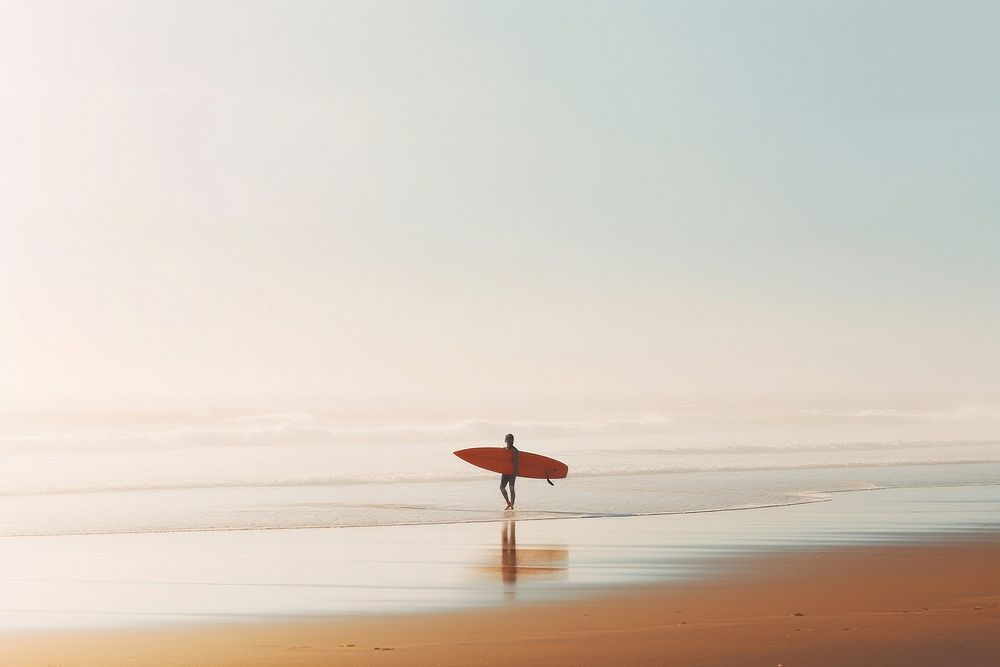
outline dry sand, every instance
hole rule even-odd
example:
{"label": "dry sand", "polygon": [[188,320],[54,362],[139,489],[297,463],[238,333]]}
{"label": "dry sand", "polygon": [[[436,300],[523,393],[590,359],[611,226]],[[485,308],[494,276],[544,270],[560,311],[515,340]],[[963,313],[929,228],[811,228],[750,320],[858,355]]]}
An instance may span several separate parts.
{"label": "dry sand", "polygon": [[992,537],[949,542],[859,547],[763,555],[734,562],[726,575],[702,582],[658,585],[571,601],[442,614],[146,630],[41,632],[0,635],[0,660],[3,664],[75,665],[79,664],[178,665],[513,665],[536,664],[774,665],[1000,665],[1000,538]]}

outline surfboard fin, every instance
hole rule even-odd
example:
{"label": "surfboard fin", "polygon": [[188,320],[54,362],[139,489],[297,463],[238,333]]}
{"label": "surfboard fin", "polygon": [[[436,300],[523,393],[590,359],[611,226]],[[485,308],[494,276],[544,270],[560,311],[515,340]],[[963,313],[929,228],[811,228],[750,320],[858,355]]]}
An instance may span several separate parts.
{"label": "surfboard fin", "polygon": [[554,486],[554,484],[549,478],[548,472],[546,472],[546,480],[550,486]]}

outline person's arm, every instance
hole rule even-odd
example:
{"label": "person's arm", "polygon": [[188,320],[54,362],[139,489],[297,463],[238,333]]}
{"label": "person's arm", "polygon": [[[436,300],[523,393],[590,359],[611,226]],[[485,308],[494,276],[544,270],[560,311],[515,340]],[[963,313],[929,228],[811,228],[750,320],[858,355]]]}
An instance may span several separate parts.
{"label": "person's arm", "polygon": [[518,473],[519,453],[517,449],[514,449],[513,454],[513,477],[517,478],[516,477]]}

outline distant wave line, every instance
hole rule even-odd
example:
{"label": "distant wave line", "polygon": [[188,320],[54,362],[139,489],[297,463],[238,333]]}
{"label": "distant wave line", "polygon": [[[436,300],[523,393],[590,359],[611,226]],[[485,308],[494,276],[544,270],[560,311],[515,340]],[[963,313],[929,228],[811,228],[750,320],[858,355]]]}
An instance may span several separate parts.
{"label": "distant wave line", "polygon": [[637,417],[604,417],[574,420],[507,420],[492,418],[469,418],[437,423],[397,423],[329,422],[305,412],[252,412],[244,414],[178,413],[189,420],[165,424],[102,429],[82,427],[70,430],[41,430],[0,434],[0,447],[23,444],[59,444],[115,442],[147,443],[152,445],[183,446],[188,444],[249,445],[383,443],[423,442],[443,439],[449,442],[494,439],[506,431],[523,432],[534,438],[567,437],[586,435],[683,435],[692,422],[704,427],[726,429],[751,423],[758,425],[788,425],[834,419],[851,423],[876,420],[927,422],[963,422],[1000,419],[1000,412],[967,409],[950,412],[913,412],[885,409],[842,413],[807,410],[789,413],[745,414],[714,414],[702,412],[656,412]]}

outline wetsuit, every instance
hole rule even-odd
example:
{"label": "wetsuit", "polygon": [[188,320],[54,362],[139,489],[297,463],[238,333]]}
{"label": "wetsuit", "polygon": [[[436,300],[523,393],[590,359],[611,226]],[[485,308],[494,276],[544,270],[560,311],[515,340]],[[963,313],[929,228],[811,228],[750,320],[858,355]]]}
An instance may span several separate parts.
{"label": "wetsuit", "polygon": [[[501,492],[509,504],[513,504],[515,495],[514,486],[518,470],[519,456],[518,450],[514,446],[510,447],[512,452],[513,464],[512,474],[502,474],[500,484]],[[508,498],[506,487],[510,484],[510,497]]]}

